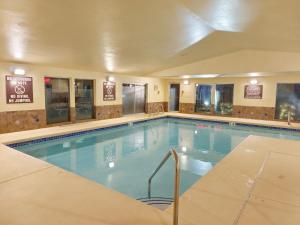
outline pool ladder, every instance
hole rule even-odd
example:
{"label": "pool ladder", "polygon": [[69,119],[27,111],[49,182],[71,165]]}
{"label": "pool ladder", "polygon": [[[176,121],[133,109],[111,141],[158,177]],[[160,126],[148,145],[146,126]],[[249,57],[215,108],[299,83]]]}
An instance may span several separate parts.
{"label": "pool ladder", "polygon": [[172,149],[166,154],[161,162],[158,166],[154,171],[148,180],[148,199],[151,199],[151,183],[153,178],[166,162],[172,155],[173,157],[173,158],[175,162],[175,176],[174,189],[173,216],[173,225],[178,225],[179,204],[179,200],[180,182],[180,164],[178,155],[176,151],[177,150]]}

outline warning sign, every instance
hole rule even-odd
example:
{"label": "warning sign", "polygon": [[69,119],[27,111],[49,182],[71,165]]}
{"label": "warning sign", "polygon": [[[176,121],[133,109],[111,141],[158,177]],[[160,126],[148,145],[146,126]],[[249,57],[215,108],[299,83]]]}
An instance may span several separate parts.
{"label": "warning sign", "polygon": [[32,77],[14,76],[6,76],[6,94],[7,104],[20,103],[33,103],[33,92],[32,81]]}
{"label": "warning sign", "polygon": [[103,82],[103,100],[106,101],[112,101],[116,99],[116,86],[115,82]]}

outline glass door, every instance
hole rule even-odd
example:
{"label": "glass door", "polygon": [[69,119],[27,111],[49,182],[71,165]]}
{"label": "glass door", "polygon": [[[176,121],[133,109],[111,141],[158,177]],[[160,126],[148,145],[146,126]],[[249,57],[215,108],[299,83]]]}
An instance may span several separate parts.
{"label": "glass door", "polygon": [[220,85],[216,85],[215,104],[216,102],[215,109],[215,113],[225,115],[232,114],[233,108],[233,101],[234,85],[232,84],[224,84]]}
{"label": "glass door", "polygon": [[75,82],[75,100],[76,118],[77,120],[88,119],[92,119],[94,115],[94,100],[93,81],[91,80],[82,80],[76,79]]}
{"label": "glass door", "polygon": [[195,110],[196,112],[200,112],[209,113],[211,110],[211,85],[198,85],[196,91],[196,105]]}
{"label": "glass door", "polygon": [[44,78],[45,86],[45,102],[47,123],[49,124],[69,121],[70,115],[70,98],[69,83],[69,79],[61,78],[56,78],[46,77]]}
{"label": "glass door", "polygon": [[179,111],[179,106],[180,90],[180,84],[172,84],[170,85],[170,89],[169,110],[172,111]]}
{"label": "glass door", "polygon": [[127,84],[123,84],[122,96],[123,102],[123,114],[125,115],[137,113],[143,113],[145,112],[146,92],[146,87],[145,85]]}

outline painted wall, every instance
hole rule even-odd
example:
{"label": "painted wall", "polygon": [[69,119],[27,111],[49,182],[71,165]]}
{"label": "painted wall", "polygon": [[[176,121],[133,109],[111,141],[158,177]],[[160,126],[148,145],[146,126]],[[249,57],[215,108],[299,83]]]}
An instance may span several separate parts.
{"label": "painted wall", "polygon": [[[75,107],[75,101],[74,84],[74,79],[90,79],[95,81],[94,85],[95,95],[95,106],[110,105],[118,105],[122,104],[122,83],[148,84],[148,102],[161,102],[165,100],[164,90],[166,81],[158,78],[139,77],[129,76],[123,76],[110,74],[115,77],[116,87],[116,101],[103,101],[103,81],[105,81],[108,74],[86,71],[71,70],[67,69],[43,67],[24,65],[18,65],[18,67],[26,68],[26,76],[29,76],[33,78],[34,103],[24,104],[6,104],[5,75],[12,75],[11,70],[12,66],[16,66],[16,64],[0,64],[0,112],[11,111],[36,110],[45,109],[45,101],[44,78],[45,76],[53,77],[70,78],[70,93],[71,107]],[[158,85],[158,89],[154,90],[154,85]]]}
{"label": "painted wall", "polygon": [[[300,74],[298,75],[281,75],[262,77],[232,77],[224,78],[202,79],[191,79],[189,85],[184,85],[182,80],[167,80],[166,89],[166,99],[170,98],[169,97],[169,93],[168,91],[170,83],[180,83],[181,92],[180,99],[180,103],[196,103],[196,83],[201,84],[209,84],[214,86],[216,84],[234,84],[234,105],[246,106],[275,107],[276,97],[276,93],[277,83],[300,83]],[[263,85],[263,99],[244,99],[244,86],[250,84],[251,79],[256,79],[259,84]],[[214,104],[214,95],[212,95],[212,104]],[[214,89],[211,93],[214,94]]]}
{"label": "painted wall", "polygon": [[177,67],[171,68],[153,73],[152,76],[176,76],[198,74],[236,74],[256,72],[267,72],[271,73],[278,72],[285,72],[283,71],[295,72],[300,71],[300,66],[299,62],[300,58],[300,53],[285,52],[271,51],[249,50],[241,50],[235,52],[203,60]]}

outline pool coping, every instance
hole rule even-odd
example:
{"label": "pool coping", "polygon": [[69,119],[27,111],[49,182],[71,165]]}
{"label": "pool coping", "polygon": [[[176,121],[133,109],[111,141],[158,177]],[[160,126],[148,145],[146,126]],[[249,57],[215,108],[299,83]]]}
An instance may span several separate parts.
{"label": "pool coping", "polygon": [[[67,137],[78,136],[83,134],[95,132],[103,130],[125,126],[131,123],[134,124],[142,123],[144,122],[166,118],[171,118],[196,121],[211,122],[222,124],[226,124],[239,125],[251,127],[265,128],[277,130],[296,131],[300,131],[300,124],[293,124],[295,126],[287,125],[283,122],[275,122],[276,124],[271,123],[275,121],[269,121],[246,119],[234,118],[210,116],[193,114],[171,113],[166,113],[158,115],[151,117],[147,117],[135,119],[130,119],[126,121],[122,122],[118,122],[114,123],[112,118],[110,121],[113,123],[107,124],[101,124],[84,128],[80,128],[80,124],[72,130],[56,132],[57,133],[43,134],[32,136],[28,135],[29,132],[50,129],[52,128],[45,128],[34,130],[0,134],[0,143],[7,145],[11,147],[15,147],[29,143],[36,143],[51,140],[59,139]],[[74,123],[69,125],[57,126],[57,128],[68,127],[74,126]],[[91,124],[97,121],[93,121],[89,122],[85,122]],[[4,139],[14,137],[10,140],[4,141],[6,140]],[[25,134],[15,137],[18,134]]]}
{"label": "pool coping", "polygon": [[[298,141],[282,140],[252,136],[249,136],[221,161],[205,176],[198,181],[180,197],[180,218],[181,224],[191,224],[195,225],[199,223],[219,225],[227,224],[238,225],[241,217],[249,211],[247,207],[249,202],[253,204],[250,199],[251,195],[250,191],[253,185],[249,188],[244,189],[245,176],[244,169],[251,170],[247,175],[247,179],[255,179],[261,168],[261,162],[270,152],[275,153],[280,153],[289,155],[300,155],[296,150],[300,148],[300,144]],[[222,189],[227,187],[229,182],[240,191],[236,193],[227,192]],[[236,182],[232,182],[232,176],[228,181],[228,177],[224,176],[230,169],[236,178]],[[157,213],[152,207],[146,209],[144,206],[138,205],[135,210],[144,210]],[[168,214],[171,219],[172,215],[172,205],[165,211],[158,215]],[[0,152],[3,151],[15,152],[16,151],[0,144]],[[255,155],[255,160],[261,161],[253,166],[254,161],[249,160],[245,155]],[[210,215],[217,210],[220,214],[217,219],[222,219],[222,223],[217,222],[215,217]],[[74,174],[70,174],[64,171],[80,183],[86,178],[81,178]],[[124,202],[124,211],[128,203],[136,200],[130,200],[124,199],[119,202]],[[133,120],[136,122],[141,122],[149,119],[148,116],[143,119]],[[111,198],[118,198],[119,194],[112,192]],[[37,162],[35,158],[30,158],[27,163],[33,162]],[[135,222],[141,224],[147,224],[139,221],[138,215]],[[201,207],[196,212],[190,207]],[[18,153],[18,157],[25,157],[23,153]],[[199,120],[198,117],[189,116],[188,119],[190,118]],[[232,197],[236,197],[235,204],[232,203]],[[222,177],[224,180],[215,179],[213,177]],[[166,117],[165,115],[153,118],[153,119]],[[99,185],[99,184],[91,182],[89,185]],[[210,199],[213,195],[216,199],[213,201]],[[120,123],[127,125],[128,121]],[[102,127],[110,127],[110,125],[106,125]],[[290,149],[286,149],[286,146],[290,146]],[[227,205],[226,209],[221,205]],[[244,168],[246,164],[250,167]],[[0,189],[1,185],[6,183],[0,183]],[[221,181],[226,183],[220,184]],[[181,116],[186,118],[184,114]],[[224,121],[227,123],[232,121]],[[22,179],[18,177],[14,179]],[[206,120],[210,122],[213,120]],[[56,167],[52,165],[53,169]],[[225,215],[223,211],[227,212]],[[134,122],[132,120],[128,122]],[[220,204],[222,207],[220,210]],[[160,224],[166,224],[163,222]]]}

